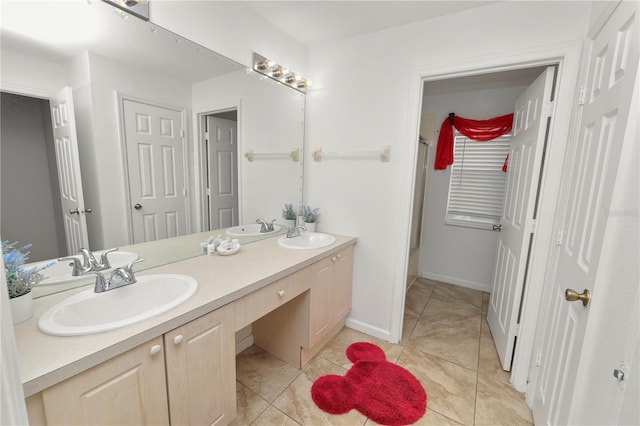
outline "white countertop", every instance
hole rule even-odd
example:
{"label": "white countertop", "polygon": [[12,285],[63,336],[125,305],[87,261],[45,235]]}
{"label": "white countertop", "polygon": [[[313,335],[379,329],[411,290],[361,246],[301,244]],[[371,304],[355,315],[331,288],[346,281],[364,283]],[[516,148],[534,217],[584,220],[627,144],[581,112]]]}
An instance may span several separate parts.
{"label": "white countertop", "polygon": [[190,275],[198,281],[198,289],[192,297],[174,309],[157,316],[126,327],[107,332],[83,336],[67,337],[50,336],[39,331],[37,325],[40,316],[50,307],[67,297],[90,287],[86,286],[34,300],[34,316],[29,320],[15,326],[16,344],[25,397],[30,396],[83,371],[214,310],[315,262],[356,242],[356,237],[334,235],[337,241],[328,247],[310,250],[295,250],[279,247],[276,237],[270,238],[244,245],[238,253],[230,256],[204,255],[139,272],[138,276],[150,274],[172,273]]}

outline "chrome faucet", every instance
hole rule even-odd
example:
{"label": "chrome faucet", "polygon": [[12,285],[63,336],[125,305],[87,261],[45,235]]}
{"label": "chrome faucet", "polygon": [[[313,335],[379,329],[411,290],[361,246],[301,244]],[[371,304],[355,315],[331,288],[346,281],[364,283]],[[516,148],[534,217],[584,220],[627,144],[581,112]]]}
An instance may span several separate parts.
{"label": "chrome faucet", "polygon": [[274,232],[274,223],[276,219],[272,220],[270,223],[265,220],[261,218],[257,218],[259,219],[256,219],[256,223],[260,223],[261,224],[260,233]]}
{"label": "chrome faucet", "polygon": [[59,258],[58,261],[72,261],[72,276],[78,276],[93,272],[100,271],[112,268],[108,259],[108,254],[118,250],[118,248],[114,248],[103,252],[99,263],[92,253],[87,248],[81,248],[80,253],[83,259],[82,264],[77,257],[69,257]]}
{"label": "chrome faucet", "polygon": [[81,248],[79,253],[83,256],[83,261],[82,270],[88,272],[95,271],[98,263],[94,256],[89,250],[85,248]]}
{"label": "chrome faucet", "polygon": [[81,263],[79,259],[75,257],[64,257],[62,258],[58,258],[58,261],[62,262],[67,261],[69,261],[73,262],[69,265],[72,266],[72,276],[79,276],[89,272],[88,270],[84,270]]}
{"label": "chrome faucet", "polygon": [[287,229],[287,233],[286,238],[292,238],[300,236],[300,231],[307,231],[306,227],[302,225],[300,225]]}
{"label": "chrome faucet", "polygon": [[137,281],[134,274],[133,267],[134,264],[144,261],[144,259],[138,259],[128,264],[126,267],[119,267],[112,271],[111,276],[108,280],[105,277],[100,271],[92,271],[97,275],[94,290],[97,294],[135,283]]}

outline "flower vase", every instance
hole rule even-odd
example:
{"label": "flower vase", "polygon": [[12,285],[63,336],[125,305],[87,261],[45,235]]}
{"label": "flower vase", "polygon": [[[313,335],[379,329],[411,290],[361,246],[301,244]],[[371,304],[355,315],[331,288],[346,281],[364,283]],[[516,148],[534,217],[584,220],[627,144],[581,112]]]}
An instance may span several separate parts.
{"label": "flower vase", "polygon": [[309,232],[316,232],[316,223],[314,222],[305,222],[304,225],[308,233]]}
{"label": "flower vase", "polygon": [[27,320],[33,316],[33,302],[32,293],[30,292],[20,296],[9,299],[13,323],[13,324],[17,324]]}
{"label": "flower vase", "polygon": [[284,219],[284,225],[286,229],[290,229],[295,228],[296,224],[296,220],[294,219]]}

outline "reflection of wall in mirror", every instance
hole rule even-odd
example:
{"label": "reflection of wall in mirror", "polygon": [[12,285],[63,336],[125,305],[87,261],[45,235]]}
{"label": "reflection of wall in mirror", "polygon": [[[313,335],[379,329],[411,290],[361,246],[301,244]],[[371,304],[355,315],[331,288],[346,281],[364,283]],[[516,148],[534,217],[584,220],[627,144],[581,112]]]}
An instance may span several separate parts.
{"label": "reflection of wall in mirror", "polygon": [[[228,98],[241,105],[241,135],[243,145],[239,154],[241,177],[240,190],[244,200],[240,207],[244,214],[240,222],[254,222],[257,217],[280,218],[281,205],[288,201],[298,206],[302,200],[302,154],[299,162],[287,161],[254,162],[250,168],[242,155],[245,149],[252,149],[256,152],[288,152],[296,146],[302,149],[304,130],[304,96],[298,92],[267,80],[261,82],[256,75],[247,75],[244,70],[194,85],[163,75],[161,70],[140,69],[85,51],[64,65],[8,50],[3,45],[2,84],[25,88],[48,97],[67,84],[73,88],[85,202],[85,206],[93,208],[93,212],[87,219],[91,250],[95,250],[129,244],[128,226],[129,202],[126,198],[123,157],[116,96],[120,94],[169,106],[185,108],[189,169],[194,172],[194,146],[197,135],[192,130],[192,111],[207,111],[213,100],[217,105]],[[199,200],[193,198],[199,193],[197,176],[190,172],[191,201],[191,232],[200,231]],[[192,93],[197,108],[190,109]]]}
{"label": "reflection of wall in mirror", "polygon": [[[124,95],[143,101],[184,109],[191,103],[191,85],[147,69],[140,69],[92,53],[88,53],[76,59],[78,69],[88,69],[89,77],[88,85],[74,85],[74,99],[85,107],[77,110],[77,123],[85,199],[87,205],[95,206],[94,215],[88,219],[91,248],[117,247],[129,243],[128,217],[130,213],[130,203],[127,197],[123,151],[117,95]],[[188,120],[184,121],[186,136],[191,134]],[[188,139],[184,143],[188,147]]]}
{"label": "reflection of wall in mirror", "polygon": [[[301,93],[268,79],[261,79],[255,72],[248,75],[242,70],[194,84],[193,99],[193,113],[199,114],[223,108],[225,104],[234,105],[240,100],[239,125],[240,186],[241,223],[253,223],[259,216],[268,220],[276,219],[281,222],[281,211],[284,203],[300,204],[302,200],[302,154],[304,131],[304,112],[305,98]],[[302,151],[298,162],[288,158],[280,159],[258,159],[250,162],[242,156],[248,150],[252,150],[256,153],[289,153],[296,146]]]}

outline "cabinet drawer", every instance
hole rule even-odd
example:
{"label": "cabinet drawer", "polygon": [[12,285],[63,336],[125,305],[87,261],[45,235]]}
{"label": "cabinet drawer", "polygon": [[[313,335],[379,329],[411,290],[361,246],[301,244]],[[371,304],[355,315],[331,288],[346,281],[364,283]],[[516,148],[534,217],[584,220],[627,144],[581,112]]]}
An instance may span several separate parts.
{"label": "cabinet drawer", "polygon": [[307,268],[297,272],[268,285],[241,298],[234,302],[235,312],[235,331],[240,330],[268,313],[284,304],[309,289],[309,281]]}

